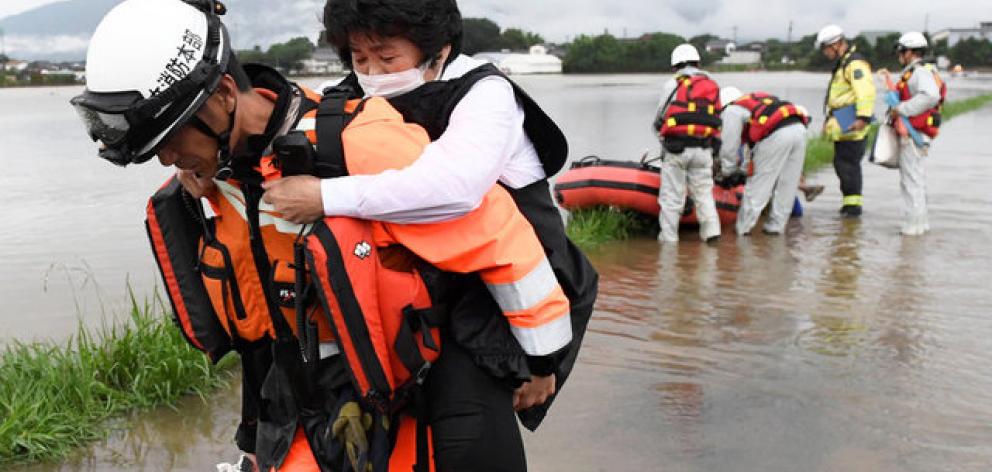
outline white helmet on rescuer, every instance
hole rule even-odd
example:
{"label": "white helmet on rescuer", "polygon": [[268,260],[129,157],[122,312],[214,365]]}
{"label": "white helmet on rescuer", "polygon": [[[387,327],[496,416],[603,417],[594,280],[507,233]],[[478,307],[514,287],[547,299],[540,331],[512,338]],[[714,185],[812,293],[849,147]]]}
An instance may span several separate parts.
{"label": "white helmet on rescuer", "polygon": [[692,44],[686,43],[678,46],[673,50],[671,57],[671,65],[674,66],[690,62],[700,62],[701,60],[699,53],[695,47]]}
{"label": "white helmet on rescuer", "polygon": [[815,48],[818,49],[834,44],[845,38],[843,29],[839,26],[831,24],[824,27],[820,30],[815,41]]}
{"label": "white helmet on rescuer", "polygon": [[187,123],[216,89],[232,58],[227,32],[219,18],[227,9],[216,0],[125,0],[104,17],[94,33],[88,49],[86,71],[86,91],[71,100],[93,140],[103,142],[100,157],[122,166],[132,163],[142,163],[152,158],[177,130]]}
{"label": "white helmet on rescuer", "polygon": [[721,104],[725,107],[729,105],[742,97],[743,93],[737,88],[733,86],[728,86],[720,89],[720,100]]}
{"label": "white helmet on rescuer", "polygon": [[897,42],[896,47],[899,51],[907,50],[926,49],[928,46],[928,42],[926,38],[922,33],[916,32],[907,32],[901,36]]}

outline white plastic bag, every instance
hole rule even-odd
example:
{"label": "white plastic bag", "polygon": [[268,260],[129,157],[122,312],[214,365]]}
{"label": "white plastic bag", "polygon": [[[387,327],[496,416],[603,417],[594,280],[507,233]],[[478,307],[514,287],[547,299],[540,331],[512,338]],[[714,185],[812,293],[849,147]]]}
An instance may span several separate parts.
{"label": "white plastic bag", "polygon": [[899,137],[895,129],[887,124],[882,124],[879,128],[873,145],[869,161],[880,166],[892,169],[899,169]]}

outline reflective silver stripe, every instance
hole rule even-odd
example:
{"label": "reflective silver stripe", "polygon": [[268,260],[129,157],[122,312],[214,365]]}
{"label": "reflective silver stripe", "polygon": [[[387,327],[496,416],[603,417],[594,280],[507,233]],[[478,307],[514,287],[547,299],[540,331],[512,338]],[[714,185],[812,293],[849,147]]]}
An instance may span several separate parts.
{"label": "reflective silver stripe", "polygon": [[296,130],[301,131],[311,131],[316,129],[316,118],[302,118],[297,125]]}
{"label": "reflective silver stripe", "polygon": [[[280,218],[275,217],[270,213],[275,211],[274,206],[261,200],[259,203],[259,225],[262,226],[274,225],[277,231],[288,234],[300,234],[301,230],[309,230],[309,225],[299,225]],[[246,210],[243,193],[236,187],[224,181],[215,180],[221,194],[236,211],[243,220],[247,221]]]}
{"label": "reflective silver stripe", "polygon": [[498,304],[504,312],[514,312],[531,308],[543,300],[557,288],[557,281],[547,257],[543,259],[533,271],[517,282],[505,284],[486,284],[489,290]]}
{"label": "reflective silver stripe", "polygon": [[340,350],[336,342],[324,342],[319,344],[319,359],[326,359],[340,353]]}
{"label": "reflective silver stripe", "polygon": [[551,354],[566,346],[572,340],[572,329],[570,315],[567,313],[552,321],[538,327],[528,328],[511,326],[512,333],[527,354],[533,356],[543,356]]}

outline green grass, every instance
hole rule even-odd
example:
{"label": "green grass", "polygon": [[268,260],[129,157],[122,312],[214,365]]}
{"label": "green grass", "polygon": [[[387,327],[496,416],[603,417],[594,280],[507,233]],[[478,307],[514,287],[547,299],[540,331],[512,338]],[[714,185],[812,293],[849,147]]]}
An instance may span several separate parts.
{"label": "green grass", "polygon": [[[649,233],[653,225],[644,218],[632,212],[609,208],[597,208],[589,210],[580,210],[572,212],[567,231],[570,238],[581,248],[588,249],[610,242],[624,240],[635,234]],[[808,143],[804,170],[808,175],[832,164],[834,148],[832,142],[821,136],[810,138]],[[945,122],[959,115],[973,111],[992,103],[992,93],[946,103],[943,112],[943,118]],[[868,137],[869,143],[877,130],[877,125],[873,125]]]}
{"label": "green grass", "polygon": [[569,237],[576,245],[583,249],[590,249],[606,242],[624,240],[635,234],[647,234],[654,223],[647,218],[634,212],[610,207],[598,207],[590,209],[572,212],[566,229]]}
{"label": "green grass", "polygon": [[130,323],[113,324],[94,331],[79,327],[75,336],[63,343],[15,343],[6,347],[0,357],[0,465],[63,459],[76,448],[104,438],[112,426],[111,420],[133,410],[174,404],[183,396],[192,394],[202,396],[226,384],[231,377],[232,356],[213,366],[206,356],[190,347],[171,321],[168,311],[158,296],[139,305],[130,291]]}
{"label": "green grass", "polygon": [[962,114],[974,111],[992,102],[992,93],[989,93],[965,99],[945,103],[942,115],[942,119],[946,121]]}
{"label": "green grass", "polygon": [[[808,174],[814,172],[833,163],[833,143],[821,136],[818,136],[810,139],[808,143],[804,171]],[[946,122],[962,114],[974,111],[992,102],[992,93],[989,93],[965,99],[952,101],[945,104],[942,116],[943,121]],[[873,124],[867,138],[868,143],[873,142],[873,137],[879,127]]]}

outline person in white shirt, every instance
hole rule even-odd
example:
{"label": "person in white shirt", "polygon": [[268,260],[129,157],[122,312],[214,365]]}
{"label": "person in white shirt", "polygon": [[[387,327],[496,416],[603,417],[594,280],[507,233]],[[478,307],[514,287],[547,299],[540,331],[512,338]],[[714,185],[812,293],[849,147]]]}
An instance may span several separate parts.
{"label": "person in white shirt", "polygon": [[[329,0],[325,8],[326,36],[355,74],[342,82],[367,96],[384,96],[410,121],[423,125],[433,140],[418,160],[406,168],[375,175],[351,176],[323,180],[309,176],[288,177],[267,185],[264,199],[287,219],[305,224],[326,216],[344,216],[399,223],[429,223],[459,218],[477,207],[485,193],[497,182],[508,190],[544,245],[553,270],[570,302],[571,312],[564,325],[550,323],[543,330],[550,344],[560,337],[568,343],[550,354],[535,354],[508,335],[510,329],[492,320],[501,315],[485,288],[471,285],[453,306],[451,336],[425,385],[434,410],[430,415],[438,470],[524,470],[526,466],[522,442],[513,415],[514,408],[527,428],[536,429],[575,361],[596,294],[597,276],[589,261],[567,240],[558,210],[551,199],[547,178],[562,168],[568,153],[564,135],[531,98],[491,65],[459,54],[462,21],[455,0]],[[465,418],[475,418],[486,427],[464,429]],[[503,389],[528,378],[518,389]],[[453,383],[464,388],[446,388]]]}

